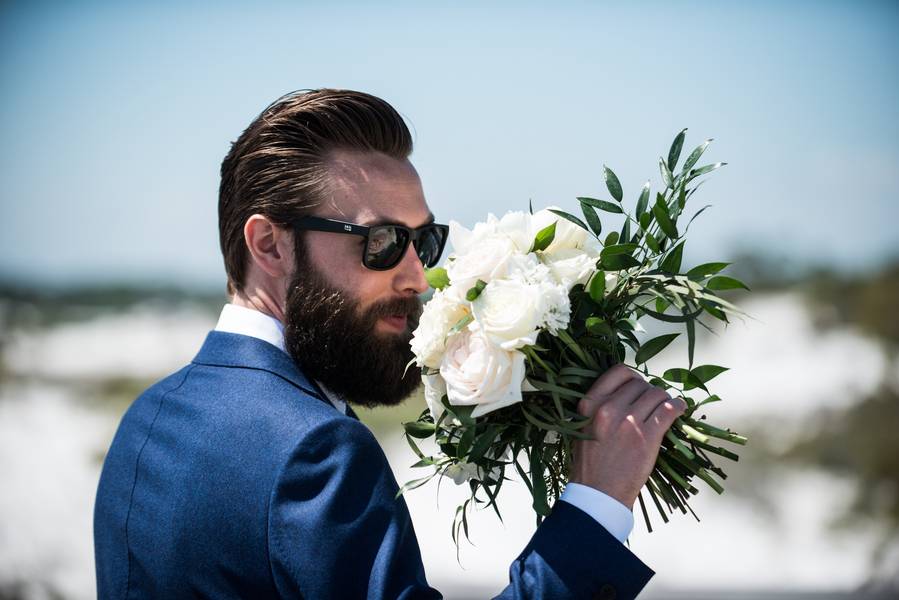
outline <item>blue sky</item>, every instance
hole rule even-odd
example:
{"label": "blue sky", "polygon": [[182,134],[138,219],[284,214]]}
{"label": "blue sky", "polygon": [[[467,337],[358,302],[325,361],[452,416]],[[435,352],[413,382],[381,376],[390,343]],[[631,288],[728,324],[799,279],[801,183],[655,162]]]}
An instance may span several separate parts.
{"label": "blue sky", "polygon": [[218,168],[230,144],[263,107],[288,90],[329,86],[360,89],[386,98],[407,118],[417,141],[412,157],[437,220],[471,224],[491,213],[554,203],[575,211],[577,195],[607,197],[600,177],[603,162],[618,172],[630,207],[646,178],[659,185],[657,162],[681,127],[688,127],[687,147],[714,136],[707,159],[728,161],[693,198],[693,209],[713,204],[692,226],[685,253],[686,263],[731,259],[741,248],[844,268],[867,268],[899,253],[899,67],[899,4],[892,2],[823,2],[643,2],[625,3],[579,2],[408,3],[6,2],[0,8],[0,203],[0,274],[46,282],[144,281],[221,286],[223,279],[216,220]]}

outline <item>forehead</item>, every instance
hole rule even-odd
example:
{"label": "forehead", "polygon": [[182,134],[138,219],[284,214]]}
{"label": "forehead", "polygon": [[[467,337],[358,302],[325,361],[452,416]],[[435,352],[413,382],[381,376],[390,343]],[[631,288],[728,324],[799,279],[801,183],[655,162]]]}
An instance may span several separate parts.
{"label": "forehead", "polygon": [[364,224],[371,224],[388,222],[404,224],[411,227],[416,227],[430,220],[432,216],[425,200],[420,180],[416,171],[408,160],[399,160],[377,152],[353,152],[338,150],[328,154],[325,161],[326,183],[325,200],[316,212],[320,216]]}

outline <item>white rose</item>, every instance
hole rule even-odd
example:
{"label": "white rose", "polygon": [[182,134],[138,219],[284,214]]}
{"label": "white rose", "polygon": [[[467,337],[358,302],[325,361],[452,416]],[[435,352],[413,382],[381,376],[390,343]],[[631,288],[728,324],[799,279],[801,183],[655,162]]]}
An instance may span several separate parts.
{"label": "white rose", "polygon": [[453,251],[453,254],[460,255],[464,255],[483,238],[496,234],[498,219],[491,213],[489,213],[486,222],[480,222],[476,223],[473,230],[469,230],[455,220],[451,220],[449,224],[449,232],[448,241]]}
{"label": "white rose", "polygon": [[563,330],[568,327],[570,320],[570,304],[568,290],[564,285],[554,285],[548,281],[541,285],[541,294],[544,304],[544,312],[541,326],[549,331],[551,334],[556,335],[558,330]]}
{"label": "white rose", "polygon": [[477,478],[480,470],[474,463],[463,462],[451,464],[441,474],[450,478],[458,485],[462,484],[473,478]]}
{"label": "white rose", "polygon": [[473,312],[475,319],[491,341],[505,350],[513,350],[528,345],[534,345],[543,322],[546,309],[541,292],[541,286],[529,284],[517,278],[495,280],[488,284],[472,305]]}
{"label": "white rose", "polygon": [[533,243],[534,235],[531,217],[529,213],[518,211],[509,211],[502,217],[496,225],[497,232],[504,234],[513,242],[520,253],[527,253]]}
{"label": "white rose", "polygon": [[534,213],[531,218],[533,237],[541,230],[556,222],[555,236],[552,242],[544,251],[549,253],[568,248],[584,248],[588,239],[594,239],[591,233],[568,220],[554,213],[550,212],[549,208],[560,210],[557,206],[553,206]]}
{"label": "white rose", "polygon": [[451,284],[452,292],[458,299],[462,300],[467,291],[476,284],[478,279],[488,282],[496,278],[503,277],[507,271],[507,265],[509,258],[517,253],[517,248],[510,238],[503,234],[493,234],[480,237],[477,242],[469,246],[465,254],[455,256],[453,260],[448,262],[446,268]]}
{"label": "white rose", "polygon": [[551,253],[545,253],[543,259],[557,281],[569,290],[577,284],[586,284],[592,274],[597,269],[596,264],[597,258],[580,249],[572,248],[563,248]]}
{"label": "white rose", "polygon": [[[515,254],[508,260],[508,273],[505,279],[493,281],[515,281],[526,289],[530,290],[531,298],[539,298],[540,315],[536,320],[538,329],[547,329],[554,335],[558,329],[564,329],[569,324],[570,308],[568,293],[570,288],[556,281],[548,266],[542,263],[535,253],[527,254]],[[521,347],[513,344],[505,349],[513,347]],[[483,294],[490,288],[488,284]],[[503,344],[501,340],[495,343]]]}
{"label": "white rose", "polygon": [[[473,478],[483,481],[487,474],[483,468],[478,466],[474,463],[466,462],[459,462],[451,465],[442,473],[444,476],[452,478],[457,485],[464,483]],[[495,481],[498,481],[504,470],[502,465],[498,465],[491,468],[488,476]],[[502,457],[497,459],[491,451],[487,453],[486,457],[496,460],[508,461],[511,455],[509,448],[506,448]]]}
{"label": "white rose", "polygon": [[507,351],[491,343],[483,330],[472,323],[461,332],[450,338],[440,366],[440,374],[446,384],[448,401],[455,405],[477,405],[471,414],[475,418],[522,400],[521,389],[525,374],[525,356],[517,351]]}
{"label": "white rose", "polygon": [[424,396],[431,415],[435,423],[445,411],[442,401],[443,396],[446,395],[446,384],[439,374],[428,375],[422,374],[422,379],[425,389]]}
{"label": "white rose", "polygon": [[438,368],[445,348],[447,334],[454,325],[469,313],[467,306],[454,297],[452,293],[447,293],[448,288],[442,290],[436,290],[431,298],[424,306],[417,326],[410,342],[411,349],[415,355],[418,366],[424,366],[432,368]]}

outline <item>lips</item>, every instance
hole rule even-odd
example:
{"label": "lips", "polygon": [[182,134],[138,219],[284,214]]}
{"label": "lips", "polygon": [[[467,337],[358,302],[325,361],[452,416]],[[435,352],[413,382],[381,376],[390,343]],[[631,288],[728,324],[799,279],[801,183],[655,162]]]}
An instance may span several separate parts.
{"label": "lips", "polygon": [[391,315],[393,316],[384,317],[381,319],[394,327],[398,329],[405,329],[407,324],[408,319],[406,315]]}

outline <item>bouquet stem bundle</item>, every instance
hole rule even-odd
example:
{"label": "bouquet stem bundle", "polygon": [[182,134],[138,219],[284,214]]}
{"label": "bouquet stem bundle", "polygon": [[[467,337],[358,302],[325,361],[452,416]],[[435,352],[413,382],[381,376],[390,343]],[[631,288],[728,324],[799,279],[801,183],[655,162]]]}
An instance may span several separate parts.
{"label": "bouquet stem bundle", "polygon": [[[699,492],[697,479],[721,495],[726,474],[716,463],[718,459],[739,460],[722,442],[743,445],[748,440],[734,431],[709,424],[704,413],[707,406],[722,399],[710,392],[707,383],[727,368],[710,364],[694,366],[696,325],[712,330],[701,318],[707,316],[728,324],[730,315],[743,315],[742,311],[720,296],[719,292],[747,287],[740,280],[720,274],[730,263],[713,261],[682,270],[683,248],[691,222],[709,206],[697,210],[685,225],[681,223],[684,210],[701,183],[698,179],[726,163],[695,166],[712,140],[700,144],[677,169],[687,129],[676,135],[666,159],[658,159],[663,186],[650,204],[650,182],[641,187],[633,214],[624,208],[622,186],[612,169],[602,167],[609,199],[578,197],[583,219],[558,209],[548,210],[559,219],[533,233],[525,253],[553,266],[554,257],[549,253],[565,225],[588,233],[597,248],[592,255],[585,244],[579,244],[589,258],[588,270],[567,282],[566,324],[538,328],[536,335],[504,343],[512,358],[523,359],[523,374],[516,396],[492,404],[455,401],[452,389],[444,393],[444,378],[449,378],[446,352],[437,355],[439,363],[418,357],[433,403],[415,422],[405,423],[405,437],[420,460],[412,466],[432,468],[430,475],[405,483],[400,494],[441,475],[469,485],[471,496],[457,508],[452,527],[452,539],[458,544],[461,530],[468,536],[468,512],[473,506],[486,505],[502,520],[498,497],[509,473],[517,473],[530,491],[538,524],[547,515],[569,479],[574,440],[589,437],[581,430],[589,420],[578,413],[576,406],[595,380],[615,364],[623,363],[641,372],[652,383],[684,398],[688,408],[665,435],[654,469],[638,499],[648,531],[653,531],[647,507],[650,501],[665,523],[674,511],[694,514],[688,500]],[[443,343],[471,328],[477,331],[479,316],[487,311],[479,297],[502,285],[489,278],[463,282],[457,257],[451,256],[447,267],[428,271],[429,282],[442,294],[463,283],[464,298],[457,292],[452,326],[442,336]],[[669,333],[642,341],[638,337],[644,317],[683,328],[687,339],[687,366],[652,374],[647,363],[682,333]],[[603,224],[597,211],[624,216],[623,226],[603,235]],[[426,456],[416,440],[433,439],[439,452]]]}

